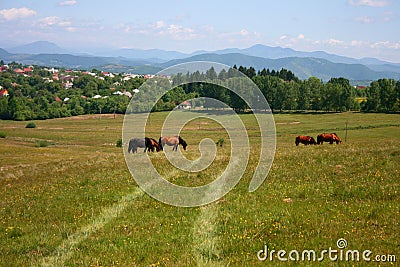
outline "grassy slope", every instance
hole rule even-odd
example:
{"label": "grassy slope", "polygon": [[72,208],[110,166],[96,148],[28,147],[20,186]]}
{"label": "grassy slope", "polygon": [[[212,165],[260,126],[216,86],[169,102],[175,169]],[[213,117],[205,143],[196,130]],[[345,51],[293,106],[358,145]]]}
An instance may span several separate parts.
{"label": "grassy slope", "polygon": [[[346,238],[350,249],[371,250],[375,253],[400,255],[398,232],[400,219],[399,196],[400,156],[399,115],[345,113],[314,115],[280,114],[275,116],[277,131],[277,150],[272,170],[263,185],[255,193],[246,193],[257,158],[252,154],[245,176],[233,190],[219,201],[201,208],[176,208],[156,201],[139,190],[127,169],[121,149],[112,145],[121,137],[122,117],[85,117],[40,121],[36,121],[37,129],[24,129],[25,122],[0,121],[0,130],[8,136],[0,139],[0,230],[0,266],[55,264],[70,266],[132,266],[165,265],[170,266],[211,265],[251,266],[267,264],[257,260],[256,253],[267,244],[270,249],[300,250],[307,249],[321,250],[336,247],[336,240]],[[201,174],[188,174],[171,170],[161,154],[151,156],[159,171],[178,184],[197,185],[209,182],[223,170],[227,161],[228,144],[219,153],[212,168]],[[191,146],[185,155],[195,159],[199,154],[195,145],[204,137],[212,137],[215,141],[225,133],[211,122],[203,121],[187,125],[182,134]],[[340,145],[294,146],[294,137],[299,134],[316,135],[321,132],[335,132],[344,140],[346,120],[349,128],[347,141]],[[152,116],[149,132],[154,137],[165,113],[157,113]],[[251,132],[255,135],[253,118],[249,115],[241,115]],[[54,144],[47,147],[35,147],[35,140],[48,140]],[[257,150],[258,138],[252,138],[253,149]],[[327,259],[323,263],[331,265]]]}

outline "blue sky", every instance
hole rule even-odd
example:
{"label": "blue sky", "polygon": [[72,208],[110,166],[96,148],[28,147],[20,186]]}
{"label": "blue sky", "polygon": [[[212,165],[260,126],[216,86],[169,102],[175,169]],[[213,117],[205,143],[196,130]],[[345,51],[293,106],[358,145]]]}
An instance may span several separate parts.
{"label": "blue sky", "polygon": [[0,47],[9,47],[41,40],[50,41],[70,50],[86,52],[99,50],[120,48],[161,49],[188,52],[199,50],[212,50],[235,47],[244,48],[257,44],[286,47],[304,51],[324,51],[357,58],[373,57],[393,62],[400,62],[400,0],[321,0],[239,1],[211,1],[207,0],[197,1],[171,0],[142,1],[64,0],[53,1],[45,0],[22,0],[16,1],[0,0]]}

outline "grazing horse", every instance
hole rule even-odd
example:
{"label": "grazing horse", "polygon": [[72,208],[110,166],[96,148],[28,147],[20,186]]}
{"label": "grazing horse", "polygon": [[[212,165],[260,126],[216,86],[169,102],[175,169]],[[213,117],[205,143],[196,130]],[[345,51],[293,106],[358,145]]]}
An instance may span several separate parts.
{"label": "grazing horse", "polygon": [[128,152],[128,153],[132,151],[132,153],[137,153],[137,148],[144,148],[144,152],[149,151],[155,152],[154,151],[155,148],[157,152],[158,151],[160,150],[158,143],[155,140],[151,138],[146,137],[144,138],[133,138],[129,141]]}
{"label": "grazing horse", "polygon": [[155,149],[157,153],[158,152],[161,150],[160,147],[160,146],[156,140],[152,138],[148,138],[148,140],[146,144],[147,150],[153,152],[154,152]]}
{"label": "grazing horse", "polygon": [[163,150],[165,145],[172,146],[173,146],[173,150],[177,151],[178,146],[181,145],[182,145],[183,149],[186,150],[187,144],[180,136],[174,136],[172,137],[160,137],[159,140],[160,149]]}
{"label": "grazing horse", "polygon": [[307,136],[301,135],[296,137],[295,142],[296,146],[298,146],[300,142],[301,143],[305,145],[310,145],[308,144],[312,145],[311,144],[315,145],[317,144],[314,138],[310,136]]}
{"label": "grazing horse", "polygon": [[324,133],[317,136],[317,144],[323,144],[324,141],[329,143],[332,144],[335,142],[337,144],[338,144],[342,143],[341,139],[338,137],[336,133],[334,133],[326,134]]}

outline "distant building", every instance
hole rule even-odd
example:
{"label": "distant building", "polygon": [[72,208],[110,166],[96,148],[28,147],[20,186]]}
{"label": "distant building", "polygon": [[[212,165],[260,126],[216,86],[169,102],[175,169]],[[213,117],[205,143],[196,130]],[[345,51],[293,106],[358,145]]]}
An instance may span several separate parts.
{"label": "distant building", "polygon": [[[0,92],[0,96],[9,96],[8,90],[4,89],[3,88]],[[1,90],[1,86],[0,88]]]}
{"label": "distant building", "polygon": [[192,108],[192,106],[190,102],[186,101],[183,102],[178,105],[179,110],[180,109],[188,109]]}

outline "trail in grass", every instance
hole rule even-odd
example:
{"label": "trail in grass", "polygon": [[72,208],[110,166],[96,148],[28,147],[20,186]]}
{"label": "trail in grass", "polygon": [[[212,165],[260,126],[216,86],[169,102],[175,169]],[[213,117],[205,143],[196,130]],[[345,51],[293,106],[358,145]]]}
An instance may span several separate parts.
{"label": "trail in grass", "polygon": [[193,253],[198,266],[224,266],[221,260],[220,262],[221,253],[218,247],[219,245],[219,241],[217,236],[217,232],[216,225],[218,214],[218,207],[216,203],[213,203],[206,206],[200,207],[200,214],[198,220],[194,223],[193,234]]}
{"label": "trail in grass", "polygon": [[104,209],[98,217],[94,218],[93,222],[83,227],[78,231],[72,235],[67,238],[55,251],[52,256],[44,257],[39,264],[41,266],[65,266],[65,262],[72,256],[75,251],[76,246],[78,245],[92,234],[104,227],[108,223],[112,220],[117,217],[137,198],[143,195],[144,193],[141,189],[137,188],[136,190],[129,194],[122,197],[120,201],[117,203]]}

